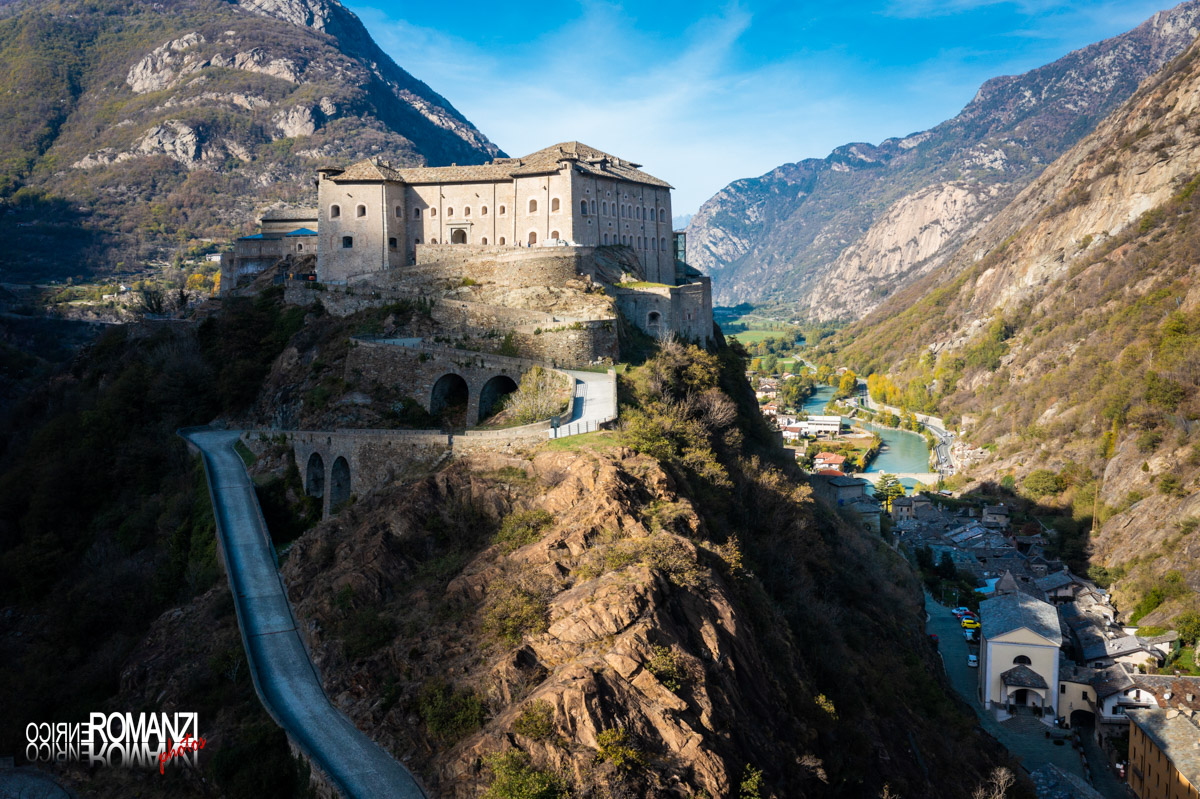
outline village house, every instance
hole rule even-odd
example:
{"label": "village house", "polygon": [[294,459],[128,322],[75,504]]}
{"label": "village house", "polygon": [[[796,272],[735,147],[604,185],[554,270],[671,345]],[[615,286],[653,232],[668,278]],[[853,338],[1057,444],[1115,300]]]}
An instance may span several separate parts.
{"label": "village house", "polygon": [[981,522],[986,525],[1004,529],[1008,529],[1010,518],[1010,512],[1008,508],[1002,504],[998,505],[989,505],[984,507]]}
{"label": "village house", "polygon": [[1200,738],[1200,714],[1192,710],[1135,709],[1129,711],[1129,767],[1128,784],[1138,799],[1200,799],[1200,747],[1196,746]]}
{"label": "village house", "polygon": [[905,496],[894,498],[891,503],[891,512],[894,520],[898,522],[913,520],[915,516],[913,509],[913,502],[911,497]]}
{"label": "village house", "polygon": [[867,499],[866,488],[868,484],[866,480],[842,475],[830,476],[815,474],[810,477],[810,482],[816,495],[823,498],[830,504],[836,507],[850,504],[858,500]]}
{"label": "village house", "polygon": [[836,436],[841,432],[842,422],[840,415],[811,415],[797,422],[802,435],[810,437],[823,436]]}
{"label": "village house", "polygon": [[832,469],[842,471],[846,460],[844,456],[838,454],[826,452],[821,452],[816,455],[814,459],[814,471],[818,471],[826,469]]}

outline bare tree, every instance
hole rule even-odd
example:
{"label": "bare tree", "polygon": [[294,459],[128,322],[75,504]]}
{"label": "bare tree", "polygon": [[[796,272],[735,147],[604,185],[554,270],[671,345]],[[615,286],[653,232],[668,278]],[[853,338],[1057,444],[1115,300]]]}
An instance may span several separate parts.
{"label": "bare tree", "polygon": [[1012,771],[1004,767],[998,767],[992,771],[987,782],[976,788],[972,795],[972,799],[1005,799],[1008,790],[1015,782],[1015,776]]}

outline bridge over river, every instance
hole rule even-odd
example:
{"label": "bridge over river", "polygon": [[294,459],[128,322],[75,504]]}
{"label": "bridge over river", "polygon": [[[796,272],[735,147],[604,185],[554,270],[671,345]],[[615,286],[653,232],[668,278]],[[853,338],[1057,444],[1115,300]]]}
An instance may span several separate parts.
{"label": "bridge over river", "polygon": [[903,482],[910,481],[929,486],[933,486],[937,485],[940,475],[935,472],[900,473],[877,472],[873,471],[852,475],[869,480],[873,485],[878,483],[883,474],[892,474]]}

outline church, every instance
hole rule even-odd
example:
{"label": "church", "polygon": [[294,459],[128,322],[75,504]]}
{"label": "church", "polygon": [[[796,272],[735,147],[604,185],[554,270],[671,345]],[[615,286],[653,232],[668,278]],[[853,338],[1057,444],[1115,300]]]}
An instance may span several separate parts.
{"label": "church", "polygon": [[359,276],[414,264],[418,245],[472,245],[478,247],[532,247],[625,245],[634,251],[649,282],[676,285],[676,260],[672,240],[671,185],[642,171],[639,165],[577,142],[566,141],[519,158],[498,158],[483,165],[409,168],[394,168],[381,159],[364,160],[345,168],[318,169],[318,281],[337,284]]}

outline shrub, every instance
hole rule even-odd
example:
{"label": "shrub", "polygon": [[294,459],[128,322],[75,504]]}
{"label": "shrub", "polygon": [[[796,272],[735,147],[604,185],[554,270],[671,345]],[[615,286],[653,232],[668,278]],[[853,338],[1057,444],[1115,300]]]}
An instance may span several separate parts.
{"label": "shrub", "polygon": [[1045,469],[1036,469],[1025,477],[1022,483],[1024,492],[1035,499],[1058,494],[1063,488],[1061,480],[1055,472]]}
{"label": "shrub", "polygon": [[456,742],[483,725],[485,718],[484,704],[472,690],[458,690],[442,681],[437,680],[424,685],[419,698],[419,715],[432,736],[448,744]]}
{"label": "shrub", "polygon": [[1193,611],[1188,611],[1175,618],[1174,624],[1183,645],[1192,646],[1200,639],[1200,613]]}
{"label": "shrub", "polygon": [[566,402],[565,386],[559,375],[543,368],[535,366],[523,375],[517,390],[506,396],[503,401],[503,408],[511,413],[514,424],[527,424],[545,420],[564,411]]}
{"label": "shrub", "polygon": [[561,778],[556,775],[533,767],[527,754],[518,750],[510,750],[507,752],[485,757],[484,762],[493,774],[492,780],[484,795],[484,799],[557,799],[568,796],[567,787]]}
{"label": "shrub", "polygon": [[1172,474],[1166,474],[1161,477],[1158,482],[1158,489],[1160,493],[1169,496],[1179,497],[1184,495],[1183,484],[1181,479],[1178,475]]}
{"label": "shrub", "polygon": [[618,770],[627,771],[643,764],[644,760],[642,753],[632,741],[631,737],[626,730],[619,728],[612,728],[601,731],[597,737],[598,752],[596,757],[597,761],[604,761],[612,763]]}
{"label": "shrub", "polygon": [[547,700],[536,700],[525,706],[513,725],[513,731],[520,735],[536,740],[543,740],[550,737],[554,732],[554,708]]}
{"label": "shrub", "polygon": [[1166,601],[1184,595],[1190,591],[1179,570],[1173,570],[1166,573],[1160,583],[1152,587],[1132,611],[1129,622],[1135,623],[1145,616],[1152,612]]}
{"label": "shrub", "polygon": [[548,626],[548,604],[544,597],[505,580],[496,580],[488,589],[488,600],[484,612],[484,631],[513,646],[520,644],[525,634],[543,632]]}
{"label": "shrub", "polygon": [[748,764],[745,768],[739,788],[739,799],[760,799],[762,795],[763,779],[763,773],[761,769],[756,769]]}
{"label": "shrub", "polygon": [[646,665],[647,670],[657,678],[666,688],[674,693],[678,693],[682,688],[687,680],[688,675],[675,651],[666,646],[655,646],[652,656]]}
{"label": "shrub", "polygon": [[507,553],[537,540],[545,529],[553,523],[553,515],[542,509],[534,509],[509,514],[503,521],[500,529],[494,537],[494,543],[498,544]]}
{"label": "shrub", "polygon": [[1154,451],[1161,442],[1163,438],[1161,433],[1156,430],[1149,430],[1140,434],[1136,442],[1139,451],[1146,453]]}

